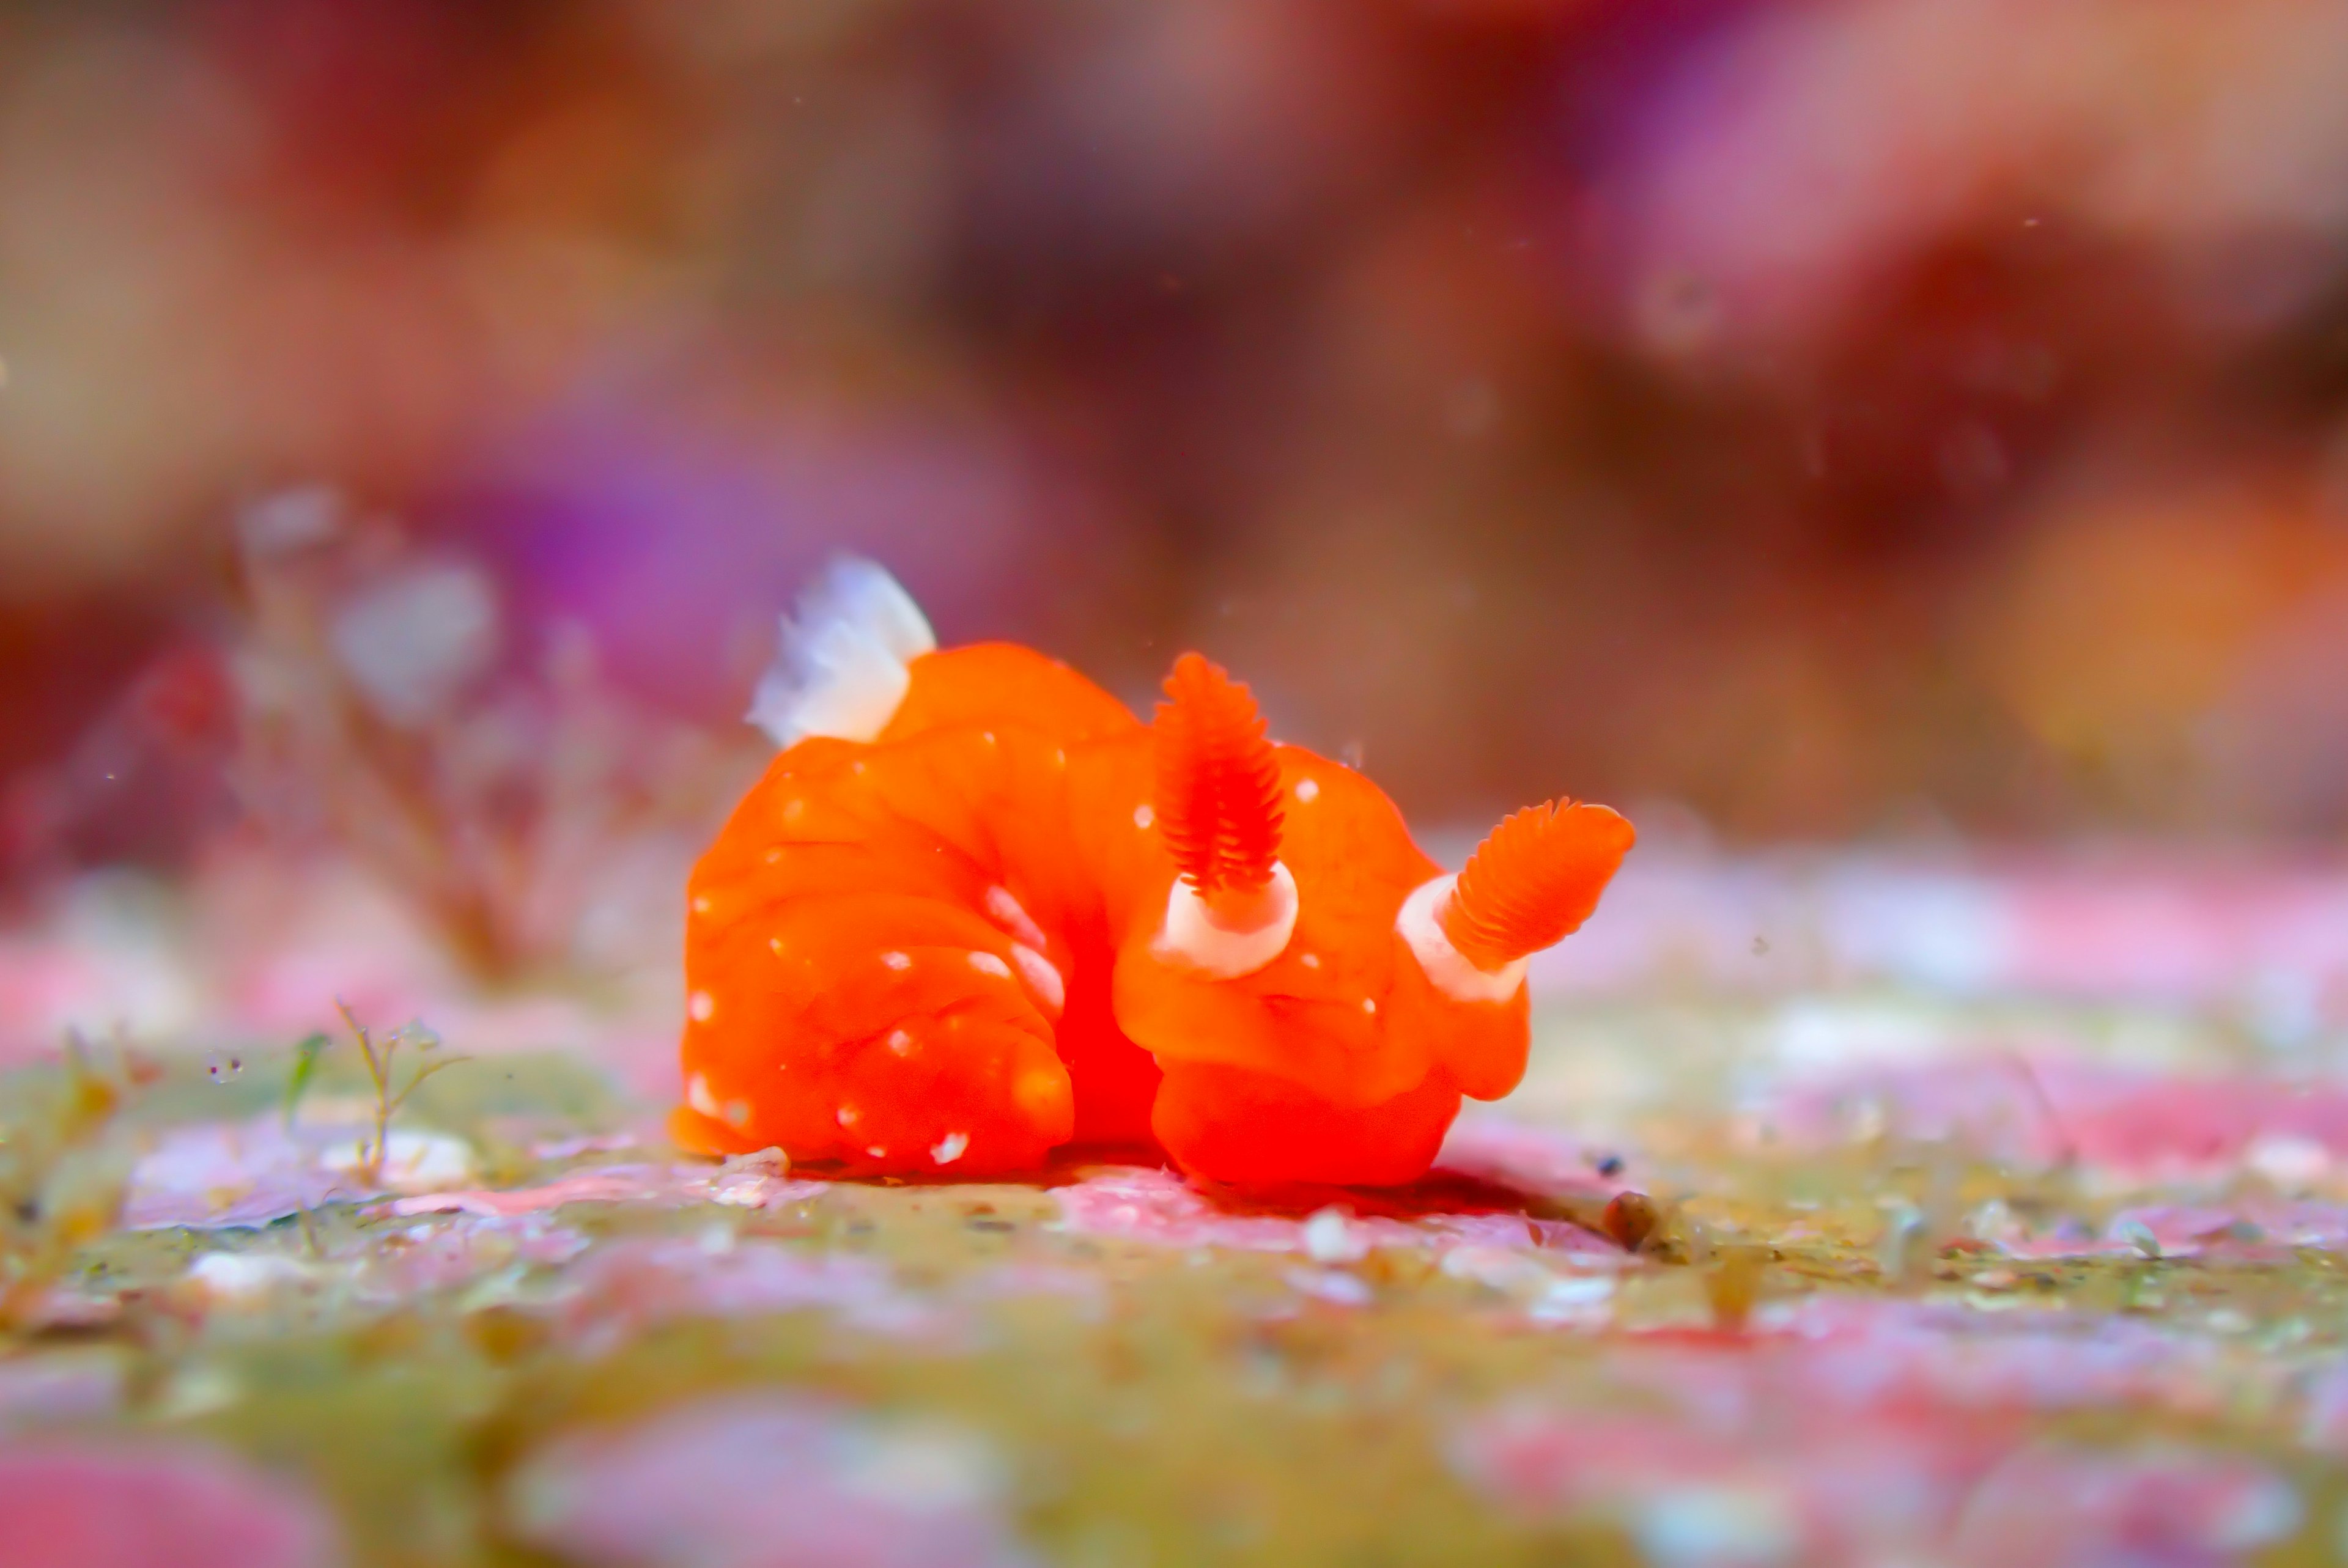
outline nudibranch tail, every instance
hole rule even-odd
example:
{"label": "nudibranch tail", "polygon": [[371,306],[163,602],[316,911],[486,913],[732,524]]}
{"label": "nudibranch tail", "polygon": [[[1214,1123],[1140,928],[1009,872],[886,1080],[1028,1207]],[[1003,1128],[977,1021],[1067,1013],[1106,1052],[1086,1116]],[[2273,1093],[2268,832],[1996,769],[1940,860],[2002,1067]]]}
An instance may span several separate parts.
{"label": "nudibranch tail", "polygon": [[1562,939],[1586,921],[1636,836],[1630,822],[1606,806],[1564,801],[1545,803],[1513,813],[1486,837],[1468,861],[1436,919],[1456,950],[1478,969],[1493,972]]}
{"label": "nudibranch tail", "polygon": [[908,692],[911,660],[936,648],[933,632],[917,604],[885,569],[865,559],[844,557],[832,561],[802,597],[795,615],[783,619],[776,660],[757,686],[747,719],[785,749],[809,735],[870,742],[880,733]]}
{"label": "nudibranch tail", "polygon": [[1241,924],[1248,907],[1273,886],[1283,820],[1279,764],[1250,689],[1193,651],[1180,656],[1165,683],[1166,699],[1155,714],[1155,822],[1181,879],[1220,915],[1227,912]]}

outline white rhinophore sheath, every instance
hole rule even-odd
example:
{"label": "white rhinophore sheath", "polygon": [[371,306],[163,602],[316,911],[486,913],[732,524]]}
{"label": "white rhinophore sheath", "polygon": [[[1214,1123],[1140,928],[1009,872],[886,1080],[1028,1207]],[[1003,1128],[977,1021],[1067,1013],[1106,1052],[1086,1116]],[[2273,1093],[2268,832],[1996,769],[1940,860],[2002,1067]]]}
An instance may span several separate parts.
{"label": "white rhinophore sheath", "polygon": [[757,688],[747,719],[783,748],[811,735],[870,742],[886,726],[910,686],[909,661],[936,647],[934,633],[916,603],[881,566],[860,558],[841,558],[826,568],[802,597],[794,615],[782,619],[777,657]]}
{"label": "white rhinophore sheath", "polygon": [[1457,1000],[1498,1003],[1511,999],[1523,984],[1529,962],[1523,958],[1509,961],[1498,971],[1487,971],[1476,966],[1451,943],[1437,917],[1456,885],[1457,874],[1446,874],[1422,885],[1408,894],[1396,917],[1396,928],[1416,958],[1424,973],[1438,990]]}
{"label": "white rhinophore sheath", "polygon": [[1236,931],[1217,924],[1203,897],[1179,877],[1170,888],[1164,923],[1152,948],[1158,955],[1213,979],[1231,979],[1258,970],[1284,950],[1294,931],[1299,902],[1294,878],[1285,865],[1275,861],[1267,895],[1272,909],[1267,918],[1252,928]]}

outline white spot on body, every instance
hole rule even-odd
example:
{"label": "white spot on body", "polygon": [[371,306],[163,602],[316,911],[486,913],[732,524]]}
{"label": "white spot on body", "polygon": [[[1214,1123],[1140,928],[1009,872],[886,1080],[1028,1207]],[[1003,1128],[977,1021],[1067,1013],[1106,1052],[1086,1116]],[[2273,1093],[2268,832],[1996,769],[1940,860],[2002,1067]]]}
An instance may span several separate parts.
{"label": "white spot on body", "polygon": [[969,1135],[963,1132],[950,1132],[930,1149],[930,1153],[934,1163],[941,1166],[952,1163],[960,1158],[969,1146]]}
{"label": "white spot on body", "polygon": [[691,909],[695,914],[706,915],[711,907],[711,900],[705,895],[695,897],[691,901]]}
{"label": "white spot on body", "polygon": [[770,951],[777,956],[782,956],[784,949],[784,946],[780,937],[770,937],[769,943]]}
{"label": "white spot on body", "polygon": [[1065,767],[1067,760],[1065,749],[1056,748],[1053,755],[1054,766],[1058,767]]}
{"label": "white spot on body", "polygon": [[688,998],[688,1012],[694,1021],[705,1023],[713,1019],[716,1009],[714,997],[706,990],[695,989]]}
{"label": "white spot on body", "polygon": [[713,1118],[721,1117],[721,1110],[704,1074],[695,1073],[688,1080],[686,1098],[689,1107],[700,1114]]}
{"label": "white spot on body", "polygon": [[873,1145],[865,1150],[869,1156],[876,1159],[886,1158],[887,1151],[884,1146]]}
{"label": "white spot on body", "polygon": [[901,1028],[891,1031],[885,1042],[891,1050],[901,1057],[909,1056],[914,1046],[914,1040],[909,1031]]}
{"label": "white spot on body", "polygon": [[1317,969],[1323,966],[1320,956],[1314,953],[1307,952],[1300,956],[1300,963],[1307,968]]}
{"label": "white spot on body", "polygon": [[970,967],[977,971],[1002,979],[1011,979],[1012,971],[1010,966],[1002,958],[991,953],[973,951],[967,956]]}
{"label": "white spot on body", "polygon": [[764,859],[766,864],[772,865],[778,863],[782,856],[783,852],[780,846],[770,848],[765,853]]}
{"label": "white spot on body", "polygon": [[736,1098],[726,1101],[722,1112],[722,1119],[730,1125],[739,1130],[747,1127],[751,1118],[751,1108],[747,1101]]}
{"label": "white spot on body", "polygon": [[1134,823],[1138,829],[1148,830],[1154,825],[1154,810],[1148,803],[1136,807],[1133,815]]}
{"label": "white spot on body", "polygon": [[806,801],[802,798],[795,797],[786,803],[783,811],[783,820],[788,824],[797,824],[804,817],[806,810]]}
{"label": "white spot on body", "polygon": [[843,1127],[852,1126],[859,1119],[859,1112],[851,1105],[843,1104],[836,1111],[836,1118],[839,1125]]}
{"label": "white spot on body", "polygon": [[860,759],[851,764],[851,772],[853,775],[860,777],[868,772],[868,764]]}
{"label": "white spot on body", "polygon": [[997,738],[994,733],[990,730],[982,733],[982,737],[984,743],[989,745],[994,745],[997,743]]}
{"label": "white spot on body", "polygon": [[1375,1014],[1377,1009],[1376,1002],[1374,998],[1365,997],[1362,1002],[1362,1009],[1368,1014]]}
{"label": "white spot on body", "polygon": [[983,904],[988,917],[1019,941],[1040,950],[1048,946],[1043,933],[1017,899],[1005,886],[994,886],[988,888],[983,897]]}
{"label": "white spot on body", "polygon": [[1297,800],[1303,803],[1310,803],[1316,799],[1320,793],[1320,784],[1315,780],[1308,778],[1299,782],[1294,787],[1294,794]]}
{"label": "white spot on body", "polygon": [[881,954],[880,960],[884,966],[892,970],[902,972],[911,968],[911,959],[908,954],[898,950],[891,950]]}
{"label": "white spot on body", "polygon": [[1056,1018],[1066,1007],[1066,986],[1063,975],[1045,954],[1025,944],[1014,946],[1013,959],[1017,966],[1022,978],[1047,1013]]}

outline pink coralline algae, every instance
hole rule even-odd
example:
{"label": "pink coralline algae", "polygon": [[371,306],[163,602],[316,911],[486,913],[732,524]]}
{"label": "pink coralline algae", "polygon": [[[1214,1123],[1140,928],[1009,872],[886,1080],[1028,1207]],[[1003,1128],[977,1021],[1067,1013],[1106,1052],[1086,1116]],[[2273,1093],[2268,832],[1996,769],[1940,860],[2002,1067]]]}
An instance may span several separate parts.
{"label": "pink coralline algae", "polygon": [[1521,1515],[1610,1520],[1667,1568],[1724,1568],[1759,1563],[1861,1564],[1907,1558],[1974,1568],[2034,1568],[2106,1562],[2212,1568],[2291,1535],[2303,1516],[2296,1490],[2258,1461],[2144,1441],[2103,1450],[2045,1440],[2031,1417],[2054,1409],[2151,1407],[2207,1414],[2244,1389],[2226,1357],[2145,1325],[2034,1323],[1900,1303],[1812,1304],[1793,1313],[1787,1329],[1735,1340],[1659,1335],[1620,1341],[1596,1383],[1511,1399],[1460,1423],[1448,1448],[1454,1466],[1468,1482]]}
{"label": "pink coralline algae", "polygon": [[195,1447],[137,1444],[102,1445],[50,1441],[0,1444],[0,1568],[332,1568],[344,1561],[334,1524],[321,1506],[292,1484],[219,1451]]}
{"label": "pink coralline algae", "polygon": [[990,1448],[956,1427],[879,1420],[804,1395],[766,1390],[675,1407],[637,1426],[574,1433],[528,1460],[506,1490],[508,1524],[520,1538],[582,1564],[642,1568],[1031,1568],[1035,1560],[1019,1544],[1004,1517],[1004,1482]]}
{"label": "pink coralline algae", "polygon": [[2133,1179],[2191,1177],[2249,1168],[2272,1179],[2321,1176],[2333,1161],[2348,1163],[2348,1087],[2244,1075],[2188,1075],[1998,1054],[1982,1058],[1855,1069],[1793,1086],[1762,1113],[1774,1134],[1799,1143],[1826,1144],[1849,1136],[1855,1125],[1910,1141],[1952,1140],[1987,1154],[2044,1166],[2073,1161]]}
{"label": "pink coralline algae", "polygon": [[1902,1420],[1887,1415],[1838,1427],[1725,1433],[1641,1414],[1560,1414],[1519,1405],[1470,1422],[1453,1444],[1454,1460],[1470,1482],[1536,1517],[1601,1517],[1623,1527],[1661,1568],[1742,1568],[1795,1563],[1838,1568],[1914,1558],[1961,1568],[2069,1568],[2083,1563],[2125,1563],[2148,1568],[2219,1568],[2294,1533],[2303,1505],[2288,1482],[2257,1462],[2160,1444],[2106,1451],[2029,1440],[2015,1429],[1987,1422]]}

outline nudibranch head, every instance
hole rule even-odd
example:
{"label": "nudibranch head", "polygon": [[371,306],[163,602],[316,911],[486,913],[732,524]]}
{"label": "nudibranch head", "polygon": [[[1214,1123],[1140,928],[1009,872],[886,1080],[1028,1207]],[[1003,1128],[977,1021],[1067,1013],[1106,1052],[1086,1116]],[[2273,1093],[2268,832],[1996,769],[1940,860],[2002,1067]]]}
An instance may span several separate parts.
{"label": "nudibranch head", "polygon": [[1584,920],[1630,843],[1629,824],[1601,806],[1538,806],[1503,822],[1457,878],[1448,876],[1416,845],[1394,804],[1362,774],[1293,747],[1272,745],[1248,692],[1194,654],[1178,663],[1154,724],[1154,813],[1170,871],[1162,919],[1130,937],[1115,972],[1117,1020],[1166,1072],[1151,1121],[1157,1136],[1184,1166],[1235,1181],[1407,1182],[1425,1170],[1465,1094],[1491,1099],[1510,1090],[1523,1071],[1529,1035],[1523,960]]}

